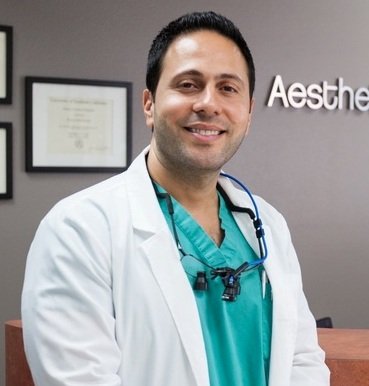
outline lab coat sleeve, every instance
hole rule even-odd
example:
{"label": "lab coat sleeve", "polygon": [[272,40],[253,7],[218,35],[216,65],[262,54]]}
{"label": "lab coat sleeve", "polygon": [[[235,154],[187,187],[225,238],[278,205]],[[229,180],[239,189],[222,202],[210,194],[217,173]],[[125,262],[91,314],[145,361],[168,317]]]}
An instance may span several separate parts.
{"label": "lab coat sleeve", "polygon": [[318,344],[316,323],[315,319],[309,308],[303,289],[300,265],[286,224],[285,223],[288,253],[293,270],[296,274],[294,275],[295,279],[294,287],[296,296],[297,308],[297,331],[290,383],[291,386],[329,386],[329,371],[324,361],[326,356]]}
{"label": "lab coat sleeve", "polygon": [[329,371],[324,362],[325,355],[318,345],[316,331],[316,323],[309,312],[305,297],[301,295],[299,307],[299,317],[298,334],[297,336],[290,384],[294,386],[308,386],[312,385],[317,386],[329,386],[330,382],[329,380],[330,376]]}
{"label": "lab coat sleeve", "polygon": [[117,372],[121,361],[121,355],[115,339],[115,322],[112,295],[111,254],[111,241],[106,213],[96,205],[86,202],[75,204],[60,204],[50,212],[41,223],[32,244],[28,255],[22,299],[22,314],[25,348],[26,354],[36,386],[79,386],[94,385],[117,386],[122,384]]}

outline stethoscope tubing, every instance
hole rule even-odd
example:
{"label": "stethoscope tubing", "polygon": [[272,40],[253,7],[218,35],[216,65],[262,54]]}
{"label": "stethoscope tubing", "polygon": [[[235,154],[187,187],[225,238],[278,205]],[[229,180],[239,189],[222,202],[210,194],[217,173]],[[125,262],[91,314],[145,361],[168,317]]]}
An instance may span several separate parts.
{"label": "stethoscope tubing", "polygon": [[[229,179],[234,182],[244,190],[249,197],[252,203],[255,212],[256,220],[260,221],[260,225],[262,222],[260,218],[259,213],[258,207],[252,193],[251,192],[246,185],[239,180],[235,177],[227,173],[221,172],[220,174],[221,176]],[[264,263],[268,256],[268,251],[267,244],[265,238],[264,231],[262,231],[261,234],[261,239],[263,248],[263,252],[261,254],[260,258],[254,261],[249,263],[251,267],[252,266],[256,266],[260,265]],[[262,224],[261,227],[262,229]]]}

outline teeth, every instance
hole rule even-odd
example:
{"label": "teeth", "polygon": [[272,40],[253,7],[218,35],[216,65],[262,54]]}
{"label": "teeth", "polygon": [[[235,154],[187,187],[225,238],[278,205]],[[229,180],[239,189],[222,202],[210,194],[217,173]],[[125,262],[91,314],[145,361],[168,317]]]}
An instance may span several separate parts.
{"label": "teeth", "polygon": [[191,128],[190,130],[191,132],[199,134],[204,136],[219,135],[220,133],[220,132],[216,130],[212,130],[196,129]]}

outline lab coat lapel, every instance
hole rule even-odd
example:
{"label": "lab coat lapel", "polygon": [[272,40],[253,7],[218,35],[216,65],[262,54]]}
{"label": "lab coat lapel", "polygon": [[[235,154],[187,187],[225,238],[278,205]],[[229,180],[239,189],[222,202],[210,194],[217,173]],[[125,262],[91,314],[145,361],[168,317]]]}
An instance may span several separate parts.
{"label": "lab coat lapel", "polygon": [[[271,235],[269,226],[264,225],[265,236],[268,248],[268,257],[264,264],[265,269],[272,288],[273,300],[273,320],[272,333],[269,386],[284,386],[289,383],[291,366],[289,365],[293,360],[294,341],[296,334],[296,325],[297,317],[295,317],[294,303],[291,299],[292,294],[288,292],[286,282],[283,278],[286,278],[286,273],[281,271],[281,267],[278,266],[278,253],[270,237]],[[245,224],[245,214],[236,213],[235,218],[239,218],[238,223],[248,242],[259,257],[259,251],[258,244],[252,222],[246,218]]]}
{"label": "lab coat lapel", "polygon": [[[293,362],[294,348],[294,344],[297,332],[297,311],[295,308],[295,302],[291,299],[294,295],[289,292],[287,283],[289,279],[285,272],[282,272],[281,266],[277,262],[281,260],[278,257],[278,253],[272,241],[267,239],[269,250],[269,256],[264,265],[266,271],[271,284],[273,297],[273,319],[272,334],[271,353],[269,377],[270,381],[270,386],[285,386],[290,379],[291,363]],[[266,232],[266,236],[271,234]]]}
{"label": "lab coat lapel", "polygon": [[159,285],[171,312],[191,366],[198,386],[208,385],[208,378],[206,356],[199,316],[196,303],[192,289],[180,263],[178,252],[173,241],[171,234],[165,229],[155,234],[142,244],[142,248],[147,257],[154,275]]}
{"label": "lab coat lapel", "polygon": [[[248,243],[251,247],[257,256],[261,255],[260,254],[258,242],[256,238],[255,229],[251,220],[247,213],[233,212],[232,214],[242,232]],[[236,189],[230,181],[223,177],[220,179],[220,183],[233,204],[234,204],[240,207],[244,207],[252,209],[254,212],[254,209],[251,201],[247,194]],[[265,231],[265,225],[264,228]]]}
{"label": "lab coat lapel", "polygon": [[129,198],[131,208],[133,228],[140,241],[140,249],[147,259],[172,315],[193,372],[198,386],[205,386],[209,384],[205,349],[203,341],[201,326],[196,303],[192,289],[180,263],[180,256],[159,205],[150,179],[147,173],[144,158],[142,155],[131,167],[127,173]]}

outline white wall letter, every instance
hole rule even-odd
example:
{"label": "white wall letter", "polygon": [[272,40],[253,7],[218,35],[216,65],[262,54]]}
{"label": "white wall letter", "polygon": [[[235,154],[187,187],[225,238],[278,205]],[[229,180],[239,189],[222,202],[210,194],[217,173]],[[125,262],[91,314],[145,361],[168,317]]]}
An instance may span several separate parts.
{"label": "white wall letter", "polygon": [[268,101],[267,106],[270,107],[273,105],[275,98],[281,98],[283,103],[284,107],[289,107],[285,89],[283,83],[282,77],[278,74],[275,78],[270,96]]}
{"label": "white wall letter", "polygon": [[330,91],[335,92],[337,92],[338,88],[337,86],[333,85],[329,85],[327,81],[323,81],[323,95],[324,107],[328,110],[334,110],[337,108],[338,104],[338,97],[335,95],[332,99],[332,103],[329,103],[328,94]]}
{"label": "white wall letter", "polygon": [[348,105],[350,110],[354,110],[354,92],[352,88],[344,85],[344,79],[340,77],[338,80],[338,101],[339,101],[338,105],[338,109],[342,111],[343,105],[343,101],[344,93],[348,93]]}
{"label": "white wall letter", "polygon": [[300,83],[296,82],[297,83],[294,83],[289,87],[287,95],[288,95],[288,102],[289,100],[291,106],[295,108],[301,108],[305,106],[306,102],[306,98],[307,94],[306,93],[306,89],[304,85]]}
{"label": "white wall letter", "polygon": [[[368,111],[369,109],[369,90],[366,88],[362,87],[358,89],[357,88],[355,95],[355,104],[357,109],[361,111]],[[361,102],[366,102],[366,104],[362,104]]]}
{"label": "white wall letter", "polygon": [[[310,99],[307,100],[307,106],[311,109],[316,110],[320,109],[323,105],[322,88],[320,85],[316,84],[312,84],[307,87],[307,95]],[[315,99],[316,103],[313,102]]]}

